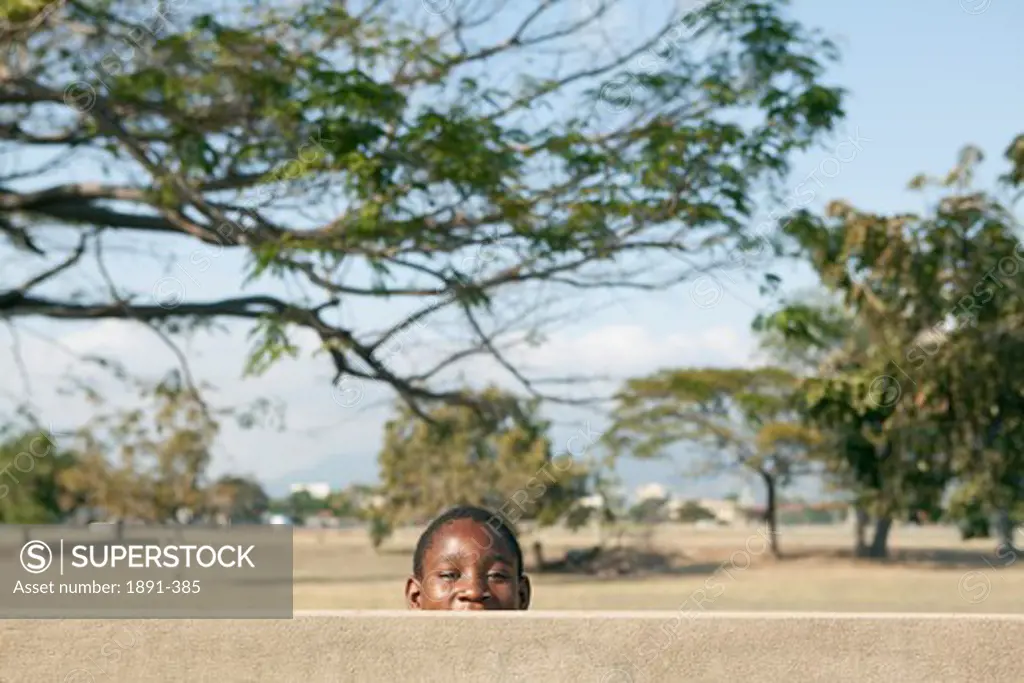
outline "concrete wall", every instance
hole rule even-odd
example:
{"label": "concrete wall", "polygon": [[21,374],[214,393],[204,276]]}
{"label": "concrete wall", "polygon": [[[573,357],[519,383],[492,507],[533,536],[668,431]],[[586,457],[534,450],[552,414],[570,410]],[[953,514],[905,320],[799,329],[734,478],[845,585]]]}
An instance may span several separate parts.
{"label": "concrete wall", "polygon": [[733,613],[686,614],[665,612],[634,613],[542,612],[471,615],[374,612],[306,614],[284,621],[184,621],[162,620],[112,621],[0,621],[0,681],[5,683],[57,681],[65,683],[233,682],[408,681],[575,681],[595,683],[624,683],[645,681],[842,682],[871,683],[876,681],[1021,683],[1024,673],[1018,647],[1024,640],[1024,616],[761,614]]}

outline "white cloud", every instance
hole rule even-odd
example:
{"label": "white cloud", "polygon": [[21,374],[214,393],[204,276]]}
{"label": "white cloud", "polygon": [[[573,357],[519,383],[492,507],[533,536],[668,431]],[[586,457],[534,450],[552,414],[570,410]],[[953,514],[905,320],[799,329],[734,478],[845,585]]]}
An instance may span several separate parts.
{"label": "white cloud", "polygon": [[68,334],[60,339],[63,345],[80,354],[103,354],[107,355],[127,353],[134,349],[138,349],[137,355],[141,356],[151,349],[154,342],[159,343],[157,336],[139,324],[115,320],[103,320]]}
{"label": "white cloud", "polygon": [[742,338],[736,330],[723,326],[696,332],[679,332],[664,334],[638,324],[611,324],[577,334],[563,333],[553,337],[548,343],[531,351],[524,360],[535,366],[564,375],[591,374],[622,376],[646,373],[662,367],[680,367],[698,365],[748,365],[751,361],[753,349],[749,340]]}

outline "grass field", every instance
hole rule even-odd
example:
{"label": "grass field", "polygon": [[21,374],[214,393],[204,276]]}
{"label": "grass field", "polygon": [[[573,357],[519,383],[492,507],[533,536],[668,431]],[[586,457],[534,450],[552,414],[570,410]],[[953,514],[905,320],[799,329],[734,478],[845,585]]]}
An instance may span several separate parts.
{"label": "grass field", "polygon": [[[644,575],[608,578],[534,573],[534,609],[569,609],[646,610],[661,609],[988,612],[1024,613],[1024,562],[994,555],[992,540],[961,542],[954,528],[893,528],[891,540],[892,559],[883,563],[849,558],[852,535],[848,528],[792,527],[782,529],[781,546],[788,559],[772,560],[755,529],[699,529],[677,525],[662,525],[648,539],[626,537],[625,544],[675,555],[668,567]],[[417,530],[401,530],[376,553],[371,549],[364,530],[295,530],[295,610],[357,609],[404,609],[403,586],[410,569]],[[553,556],[570,547],[583,547],[597,543],[596,532],[545,531],[522,539],[526,554],[534,541],[542,539],[546,556]]]}

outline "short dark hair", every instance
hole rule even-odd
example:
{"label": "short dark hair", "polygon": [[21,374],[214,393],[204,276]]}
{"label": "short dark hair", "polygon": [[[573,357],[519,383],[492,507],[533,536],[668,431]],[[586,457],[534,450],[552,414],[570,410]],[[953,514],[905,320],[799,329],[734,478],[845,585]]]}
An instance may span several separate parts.
{"label": "short dark hair", "polygon": [[515,533],[502,516],[485,508],[467,505],[450,508],[432,521],[420,536],[414,552],[413,565],[414,576],[419,579],[423,579],[423,564],[426,553],[432,545],[434,537],[444,526],[459,520],[471,520],[485,525],[498,533],[509,546],[515,556],[518,575],[522,576],[524,572],[524,564],[522,551]]}

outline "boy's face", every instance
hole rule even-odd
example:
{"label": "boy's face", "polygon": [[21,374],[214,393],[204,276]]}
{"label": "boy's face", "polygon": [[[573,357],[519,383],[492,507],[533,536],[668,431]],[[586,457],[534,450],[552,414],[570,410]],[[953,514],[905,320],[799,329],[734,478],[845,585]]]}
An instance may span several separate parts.
{"label": "boy's face", "polygon": [[423,578],[409,577],[406,588],[407,605],[412,609],[433,610],[526,610],[529,604],[531,591],[528,578],[520,575],[514,552],[502,536],[485,524],[472,520],[460,519],[449,523],[437,530],[432,541],[423,558]]}

